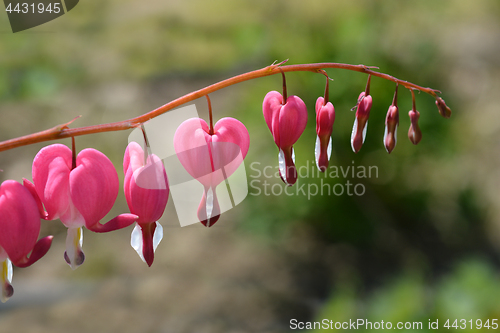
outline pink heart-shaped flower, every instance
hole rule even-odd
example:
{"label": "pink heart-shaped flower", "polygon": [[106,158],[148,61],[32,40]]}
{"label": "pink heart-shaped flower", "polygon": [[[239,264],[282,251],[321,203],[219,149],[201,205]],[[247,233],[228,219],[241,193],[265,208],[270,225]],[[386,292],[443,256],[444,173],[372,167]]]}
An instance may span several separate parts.
{"label": "pink heart-shaped flower", "polygon": [[307,109],[305,104],[298,96],[289,96],[286,101],[283,101],[283,97],[278,91],[272,91],[266,94],[263,103],[263,112],[264,118],[273,136],[274,140],[280,151],[279,155],[280,163],[280,174],[285,183],[292,186],[297,180],[297,174],[294,162],[293,144],[297,141],[305,129],[307,122]]}
{"label": "pink heart-shaped flower", "polygon": [[174,136],[174,147],[177,155],[182,165],[191,176],[199,181],[204,187],[204,193],[198,211],[198,217],[203,224],[210,226],[219,218],[220,211],[215,191],[216,186],[233,174],[241,164],[248,151],[250,141],[247,129],[240,121],[230,117],[220,119],[214,126],[213,134],[211,134],[208,125],[203,119],[193,118],[184,121],[178,128]]}
{"label": "pink heart-shaped flower", "polygon": [[99,222],[111,209],[118,195],[119,185],[118,175],[112,163],[103,153],[91,148],[82,150],[78,155],[73,166],[72,150],[61,144],[54,144],[41,149],[34,159],[32,173],[34,186],[25,179],[25,183],[28,188],[33,188],[47,210],[46,219],[51,220],[59,218],[68,229],[67,243],[65,258],[72,268],[79,266],[84,261],[84,256],[81,250],[82,238],[81,227],[85,226],[89,230],[96,232],[108,232],[126,227],[135,222],[138,216],[131,214],[121,214],[103,225]]}
{"label": "pink heart-shaped flower", "polygon": [[[0,246],[6,253],[8,257],[16,266],[23,267],[29,266],[42,257],[48,250],[51,244],[52,236],[45,237],[37,242],[40,230],[40,216],[37,204],[30,192],[21,184],[12,180],[7,180],[2,183],[0,187]],[[27,257],[30,252],[32,252],[31,257]]]}
{"label": "pink heart-shaped flower", "polygon": [[325,101],[323,97],[319,97],[316,102],[315,108],[316,114],[316,129],[317,137],[315,151],[317,165],[320,171],[325,172],[328,166],[331,153],[331,141],[332,127],[335,120],[335,112],[333,104],[330,102],[324,103]]}
{"label": "pink heart-shaped flower", "polygon": [[137,251],[139,255],[150,267],[153,263],[155,250],[161,240],[163,234],[161,225],[157,222],[163,214],[168,200],[169,192],[169,187],[166,172],[162,161],[156,155],[152,154],[145,158],[143,149],[137,142],[130,142],[125,151],[123,167],[125,175],[124,188],[125,197],[131,213],[139,216],[137,223],[132,233],[131,245]]}

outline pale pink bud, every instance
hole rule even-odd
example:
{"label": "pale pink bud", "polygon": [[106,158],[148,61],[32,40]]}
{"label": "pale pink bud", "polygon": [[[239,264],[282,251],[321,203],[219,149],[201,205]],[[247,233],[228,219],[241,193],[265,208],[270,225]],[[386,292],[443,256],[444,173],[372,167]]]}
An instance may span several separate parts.
{"label": "pale pink bud", "polygon": [[418,120],[420,116],[420,113],[416,110],[411,110],[410,112],[409,110],[409,115],[411,123],[408,133],[408,136],[411,142],[415,145],[416,145],[420,142],[422,138],[422,134],[418,124]]}
{"label": "pale pink bud", "polygon": [[447,106],[445,102],[441,97],[437,97],[435,102],[440,114],[445,118],[450,118],[452,113],[451,109]]}
{"label": "pale pink bud", "polygon": [[385,122],[384,145],[389,154],[395,148],[397,140],[397,128],[399,124],[399,116],[398,107],[394,105],[391,105],[388,110]]}

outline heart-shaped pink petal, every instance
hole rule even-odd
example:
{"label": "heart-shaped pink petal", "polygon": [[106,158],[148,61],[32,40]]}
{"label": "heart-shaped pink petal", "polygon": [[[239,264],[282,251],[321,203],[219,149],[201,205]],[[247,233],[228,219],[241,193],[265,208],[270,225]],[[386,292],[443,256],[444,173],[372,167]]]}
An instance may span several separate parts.
{"label": "heart-shaped pink petal", "polygon": [[307,124],[307,108],[304,102],[298,96],[288,96],[285,106],[283,105],[279,113],[279,147],[282,148],[291,147],[301,136]]}
{"label": "heart-shaped pink petal", "polygon": [[69,183],[69,174],[71,170],[72,162],[72,153],[70,149],[64,145],[60,144],[54,144],[43,148],[39,151],[34,160],[32,168],[32,176],[36,191],[39,197],[43,203],[48,214],[47,219],[51,220],[59,218],[67,212],[70,206]]}
{"label": "heart-shaped pink petal", "polygon": [[[0,245],[6,252],[11,261],[17,266],[22,267],[29,266],[42,257],[48,250],[52,240],[52,236],[47,237],[37,242],[40,230],[40,217],[38,207],[36,201],[28,190],[18,182],[11,180],[7,180],[0,185]],[[28,259],[27,255],[33,251],[32,255]]]}
{"label": "heart-shaped pink petal", "polygon": [[137,142],[131,142],[127,147],[125,154],[124,159],[130,161],[125,171],[125,179],[124,186],[125,196],[131,213],[139,216],[138,223],[150,223],[158,221],[163,213],[168,200],[169,192],[168,181],[165,169],[161,160],[154,154],[147,157],[147,164],[143,166],[144,160],[144,153],[142,148]]}
{"label": "heart-shaped pink petal", "polygon": [[280,146],[279,131],[279,114],[281,109],[283,105],[283,98],[280,92],[274,91],[270,91],[265,95],[263,103],[263,114],[267,125],[273,136],[275,143],[278,147]]}
{"label": "heart-shaped pink petal", "polygon": [[250,141],[247,129],[241,122],[233,118],[222,118],[215,124],[212,136],[208,127],[204,120],[197,118],[187,120],[180,125],[174,136],[174,148],[181,163],[190,175],[201,183],[204,187],[204,192],[198,210],[198,217],[204,225],[211,226],[219,219],[220,209],[215,190],[218,184],[232,175],[242,163],[248,151]]}
{"label": "heart-shaped pink petal", "polygon": [[182,123],[177,130],[174,136],[174,147],[178,157],[184,167],[192,177],[196,179],[206,187],[215,187],[225,179],[232,175],[242,162],[248,151],[250,139],[245,126],[240,122],[233,118],[222,118],[214,125],[214,134],[210,136],[208,126],[204,120],[196,118],[191,118]]}

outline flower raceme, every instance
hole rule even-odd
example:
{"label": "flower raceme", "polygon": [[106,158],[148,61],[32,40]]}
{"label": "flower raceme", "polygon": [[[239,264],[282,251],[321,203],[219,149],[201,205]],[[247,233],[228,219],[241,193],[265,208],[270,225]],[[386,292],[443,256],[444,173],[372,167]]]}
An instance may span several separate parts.
{"label": "flower raceme", "polygon": [[315,150],[315,157],[318,169],[323,172],[328,168],[329,161],[332,149],[332,138],[331,140],[332,129],[335,119],[335,112],[333,104],[330,102],[326,102],[325,98],[319,97],[316,102],[315,111],[316,109],[316,130],[317,136]]}
{"label": "flower raceme", "polygon": [[297,171],[295,165],[295,155],[293,150],[293,146],[299,138],[305,129],[307,122],[307,109],[305,104],[298,96],[283,96],[277,91],[272,91],[266,94],[263,103],[263,113],[265,121],[273,136],[275,144],[279,147],[279,164],[280,176],[285,183],[290,186],[296,183],[297,177]]}
{"label": "flower raceme", "polygon": [[47,212],[45,219],[52,220],[59,218],[68,229],[66,244],[65,260],[74,269],[83,263],[84,255],[81,249],[83,239],[82,226],[94,232],[107,232],[123,228],[128,226],[137,220],[138,216],[131,214],[122,214],[114,218],[104,225],[99,222],[111,209],[116,199],[119,189],[119,182],[117,173],[111,161],[102,153],[92,148],[84,149],[73,160],[72,151],[63,144],[54,144],[41,149],[35,157],[32,168],[33,184],[25,180],[25,185],[38,195]]}
{"label": "flower raceme", "polygon": [[124,191],[127,203],[131,213],[138,216],[134,230],[132,231],[131,244],[144,262],[151,266],[154,259],[154,253],[163,236],[163,229],[161,225],[158,221],[163,214],[168,200],[169,192],[168,178],[162,161],[157,156],[153,154],[145,156],[145,152],[139,144],[135,142],[130,142],[126,149],[124,157],[123,166],[125,176],[124,187]]}
{"label": "flower raceme", "polygon": [[221,211],[216,194],[216,187],[235,172],[243,161],[249,149],[250,139],[246,127],[239,121],[233,118],[227,117],[219,120],[213,127],[209,127],[203,119],[193,118],[184,121],[177,129],[174,136],[174,148],[178,158],[185,169],[191,176],[203,185],[204,189],[203,194],[197,213],[198,218],[203,225],[210,227],[219,219]]}
{"label": "flower raceme", "polygon": [[[6,180],[0,186],[0,260],[2,279],[2,291],[1,300],[4,302],[13,295],[12,278],[12,263],[19,267],[26,267],[31,265],[44,256],[51,246],[52,236],[48,236],[37,241],[40,230],[40,213],[38,203],[29,190],[19,183],[12,180]],[[27,256],[31,251],[31,256]]]}

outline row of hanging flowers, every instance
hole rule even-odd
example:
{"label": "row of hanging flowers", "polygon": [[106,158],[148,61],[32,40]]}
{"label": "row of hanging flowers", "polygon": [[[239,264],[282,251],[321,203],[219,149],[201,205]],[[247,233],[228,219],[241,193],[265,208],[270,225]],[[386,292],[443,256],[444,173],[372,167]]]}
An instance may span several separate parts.
{"label": "row of hanging flowers", "polygon": [[[105,223],[100,222],[113,207],[119,191],[119,179],[115,167],[107,156],[95,149],[88,148],[76,153],[74,135],[66,135],[72,138],[72,148],[59,144],[53,144],[41,149],[35,157],[32,166],[32,181],[23,178],[23,184],[13,180],[5,180],[0,187],[0,257],[2,281],[1,301],[6,302],[13,294],[12,280],[13,272],[12,265],[23,268],[32,265],[49,251],[53,237],[49,236],[38,239],[42,220],[60,220],[67,229],[65,260],[73,270],[84,263],[83,240],[83,228],[100,234],[134,225],[130,243],[147,266],[153,265],[155,251],[163,236],[163,228],[158,222],[164,211],[169,197],[169,183],[163,162],[159,157],[151,153],[143,122],[169,110],[147,114],[144,121],[129,121],[123,129],[141,127],[144,137],[143,145],[133,141],[126,147],[123,160],[124,182],[123,189],[130,212],[121,214]],[[335,116],[334,106],[329,100],[329,77],[322,67],[344,68],[369,73],[366,89],[359,95],[351,138],[352,150],[357,153],[364,143],[372,101],[370,93],[371,76],[376,75],[396,82],[396,90],[385,120],[384,146],[389,153],[395,148],[399,121],[399,112],[397,104],[398,87],[401,83],[412,92],[413,105],[409,115],[411,123],[407,136],[415,145],[423,138],[418,124],[419,114],[415,107],[414,89],[426,92],[436,98],[436,104],[441,115],[447,118],[451,115],[451,111],[433,89],[420,87],[371,70],[367,67],[332,63],[283,66],[283,62],[218,83],[205,89],[216,90],[241,81],[282,72],[283,92],[271,91],[263,99],[263,117],[278,148],[278,161],[281,179],[290,187],[297,181],[294,146],[306,127],[308,114],[306,105],[298,96],[287,96],[285,69],[314,71],[326,75],[325,94],[317,99],[315,106],[316,120],[316,133],[315,158],[318,169],[323,172],[327,169],[332,149],[331,137]],[[223,118],[214,124],[208,93],[202,94],[202,90],[188,98],[206,96],[209,106],[209,123],[199,118],[192,118],[183,122],[176,130],[173,144],[178,158],[185,170],[204,187],[197,213],[199,221],[207,227],[213,226],[221,216],[215,188],[235,172],[247,154],[250,143],[249,133],[243,123],[233,118]],[[0,150],[60,137],[69,130],[68,123],[43,132],[0,143]],[[83,134],[96,133],[95,129],[82,128]]]}

